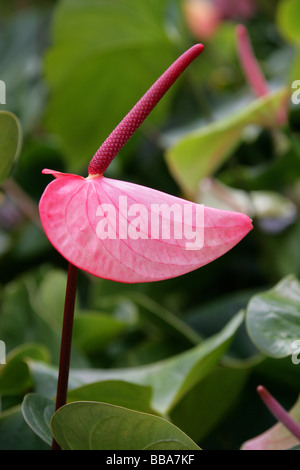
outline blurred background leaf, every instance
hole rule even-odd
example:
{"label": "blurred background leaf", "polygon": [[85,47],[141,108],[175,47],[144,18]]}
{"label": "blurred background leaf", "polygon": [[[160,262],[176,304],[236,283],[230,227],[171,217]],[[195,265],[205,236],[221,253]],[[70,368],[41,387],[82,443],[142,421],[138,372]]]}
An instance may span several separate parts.
{"label": "blurred background leaf", "polygon": [[13,167],[19,155],[21,149],[22,133],[19,121],[17,117],[13,114],[9,112],[0,111],[0,185],[4,181],[9,177]]}
{"label": "blurred background leaf", "polygon": [[[165,0],[159,2],[152,0],[145,2],[136,2],[136,0],[116,1],[103,0],[99,1],[90,0],[83,2],[79,0],[71,1],[67,0],[60,2],[54,18],[52,47],[48,51],[46,57],[46,79],[50,89],[50,100],[48,104],[46,116],[47,126],[61,138],[63,147],[68,157],[68,169],[72,171],[84,169],[101,143],[162,72],[174,60],[180,49],[180,45],[175,28],[169,29],[167,15],[169,2]],[[174,91],[173,89],[153,113],[156,121],[165,115]]]}

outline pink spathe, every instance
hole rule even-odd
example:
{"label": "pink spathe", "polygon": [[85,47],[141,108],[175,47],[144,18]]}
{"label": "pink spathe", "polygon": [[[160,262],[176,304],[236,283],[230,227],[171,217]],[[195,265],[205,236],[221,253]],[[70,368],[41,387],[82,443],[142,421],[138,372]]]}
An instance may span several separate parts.
{"label": "pink spathe", "polygon": [[[177,240],[171,230],[169,238],[163,238],[161,232],[158,239],[152,238],[149,228],[150,216],[154,205],[165,205],[170,208],[175,204],[184,211],[184,207],[191,206],[195,211],[197,204],[153,189],[122,181],[111,179],[103,176],[85,178],[75,175],[52,172],[56,179],[48,185],[40,201],[40,214],[43,227],[48,238],[57,251],[72,264],[96,276],[125,283],[132,283],[156,281],[179,276],[196,269],[214,260],[224,254],[239,242],[252,228],[251,220],[244,214],[203,207],[203,226],[189,227],[189,232],[199,230],[203,239],[199,249],[187,249],[186,243],[192,243],[184,237],[185,227],[183,226],[182,237]],[[131,220],[119,205],[120,196],[125,196],[128,206],[138,203],[147,209],[149,216],[143,225],[148,228],[148,232],[142,234],[136,239],[126,235]],[[122,221],[123,227],[118,227],[116,238],[101,238],[97,232],[97,227],[101,218],[97,215],[99,205],[108,204],[114,207],[117,219]],[[113,214],[107,214],[108,225],[114,226]],[[51,169],[43,172],[51,174]],[[119,234],[122,229],[123,235]]]}

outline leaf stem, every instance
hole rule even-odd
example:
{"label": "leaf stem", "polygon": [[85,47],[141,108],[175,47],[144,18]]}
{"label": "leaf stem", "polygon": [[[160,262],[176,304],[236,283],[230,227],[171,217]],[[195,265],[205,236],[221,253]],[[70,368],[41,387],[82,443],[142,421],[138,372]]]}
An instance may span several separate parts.
{"label": "leaf stem", "polygon": [[[73,323],[75,303],[78,272],[78,268],[73,265],[74,264],[69,263],[66,291],[64,312],[62,332],[60,357],[59,370],[56,400],[56,411],[62,406],[66,404],[67,396],[70,364],[72,337]],[[59,450],[60,448],[55,439],[53,439],[52,450]]]}

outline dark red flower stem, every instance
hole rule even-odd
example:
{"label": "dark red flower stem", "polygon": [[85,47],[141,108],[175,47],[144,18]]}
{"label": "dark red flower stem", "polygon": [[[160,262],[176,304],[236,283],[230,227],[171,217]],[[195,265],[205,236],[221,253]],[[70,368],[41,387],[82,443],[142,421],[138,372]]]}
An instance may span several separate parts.
{"label": "dark red flower stem", "polygon": [[268,391],[266,388],[261,385],[257,387],[257,391],[262,400],[273,415],[276,419],[280,422],[300,441],[300,427],[291,417],[288,413],[278,402]]}
{"label": "dark red flower stem", "polygon": [[[75,303],[78,272],[78,268],[69,263],[68,270],[67,284],[66,291],[64,312],[62,332],[60,358],[56,402],[56,411],[62,406],[66,404],[68,387],[72,339],[73,323]],[[53,439],[52,448],[54,450],[59,450],[60,448],[55,439]]]}
{"label": "dark red flower stem", "polygon": [[180,56],[163,74],[152,86],[124,118],[116,128],[112,132],[100,147],[92,159],[89,165],[88,170],[89,175],[103,174],[111,162],[143,122],[159,101],[190,63],[203,51],[204,47],[202,44],[196,44]]}

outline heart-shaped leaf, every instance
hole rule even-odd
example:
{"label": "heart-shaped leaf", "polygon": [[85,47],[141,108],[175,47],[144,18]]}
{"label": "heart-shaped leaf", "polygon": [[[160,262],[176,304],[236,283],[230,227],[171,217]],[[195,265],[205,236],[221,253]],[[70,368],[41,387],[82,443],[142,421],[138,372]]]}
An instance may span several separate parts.
{"label": "heart-shaped leaf", "polygon": [[201,450],[198,446],[187,436],[170,422],[162,418],[103,403],[89,402],[78,402],[63,406],[56,412],[51,421],[51,426],[55,439],[64,450],[178,450]]}
{"label": "heart-shaped leaf", "polygon": [[253,296],[247,307],[246,316],[246,323],[248,332],[252,340],[258,349],[265,354],[272,357],[281,358],[295,353],[300,336],[300,282],[292,275],[285,278],[269,291]]}
{"label": "heart-shaped leaf", "polygon": [[46,443],[51,446],[52,442],[52,435],[50,427],[50,421],[55,411],[55,405],[54,401],[42,396],[35,393],[31,393],[26,395],[23,401],[22,406],[22,410],[23,416],[26,422],[33,431]]}

